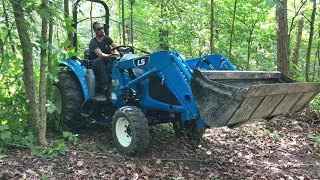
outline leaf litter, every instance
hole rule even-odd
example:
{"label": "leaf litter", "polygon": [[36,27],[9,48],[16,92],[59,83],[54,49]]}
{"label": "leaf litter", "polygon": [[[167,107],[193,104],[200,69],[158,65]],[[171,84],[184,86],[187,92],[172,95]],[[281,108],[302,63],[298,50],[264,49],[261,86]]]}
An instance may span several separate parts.
{"label": "leaf litter", "polygon": [[[150,131],[152,136],[150,145],[145,153],[134,157],[128,157],[121,154],[116,150],[111,136],[106,133],[106,128],[89,129],[79,134],[78,146],[75,146],[71,143],[65,142],[70,148],[69,153],[52,158],[41,158],[32,156],[29,149],[8,149],[6,154],[2,153],[0,164],[0,179],[119,179],[131,179],[135,180],[142,179],[146,180],[155,179],[253,179],[320,179],[320,159],[319,144],[311,137],[319,137],[320,125],[280,117],[275,121],[266,121],[261,119],[243,125],[237,128],[231,129],[225,127],[208,129],[200,142],[194,142],[184,138],[179,138],[175,136],[173,131],[163,127],[168,125],[159,125],[152,127]],[[54,133],[52,137],[58,137]]]}

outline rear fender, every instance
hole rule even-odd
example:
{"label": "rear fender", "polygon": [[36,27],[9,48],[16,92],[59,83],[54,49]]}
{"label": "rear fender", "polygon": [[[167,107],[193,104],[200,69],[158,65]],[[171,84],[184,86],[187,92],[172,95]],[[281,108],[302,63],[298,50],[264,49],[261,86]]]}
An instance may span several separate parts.
{"label": "rear fender", "polygon": [[70,69],[76,76],[79,81],[80,85],[81,85],[82,91],[83,92],[85,101],[90,99],[90,95],[88,89],[85,79],[86,68],[83,66],[82,66],[76,61],[72,59],[67,59],[69,60],[64,60],[61,62],[59,64],[60,67],[66,67]]}

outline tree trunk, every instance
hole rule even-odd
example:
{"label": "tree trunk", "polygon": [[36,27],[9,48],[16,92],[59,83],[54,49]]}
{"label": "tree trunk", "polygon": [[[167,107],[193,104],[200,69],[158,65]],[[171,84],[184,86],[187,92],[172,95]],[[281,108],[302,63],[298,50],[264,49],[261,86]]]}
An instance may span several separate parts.
{"label": "tree trunk", "polygon": [[131,46],[133,46],[133,5],[135,2],[135,0],[130,0],[130,36],[129,40],[131,41]]}
{"label": "tree trunk", "polygon": [[[48,20],[44,17],[42,17],[42,26],[41,37],[42,41],[45,45],[41,47],[40,58],[40,85],[39,89],[40,93],[40,112],[39,141],[42,145],[46,145],[47,144],[46,137],[46,80],[47,82],[46,73],[47,64],[46,61],[47,47],[48,41],[47,34]],[[47,8],[48,0],[42,0],[42,4],[41,6],[43,11],[48,13]]]}
{"label": "tree trunk", "polygon": [[[168,39],[168,34],[169,34],[168,30],[167,30],[163,27],[162,23],[160,23],[161,25],[159,32],[159,34],[160,48],[163,50],[169,50]],[[161,8],[160,17],[162,20],[165,16],[166,17],[164,9],[165,5],[163,4],[164,2],[161,3]]]}
{"label": "tree trunk", "polygon": [[4,43],[2,39],[1,40],[1,36],[0,39],[1,51],[1,55],[0,70],[1,70],[3,64],[5,59],[5,55],[4,51],[5,51],[4,47]]}
{"label": "tree trunk", "polygon": [[210,46],[211,54],[215,53],[214,52],[214,0],[211,0],[211,10],[210,25]]}
{"label": "tree trunk", "polygon": [[301,15],[298,20],[298,27],[296,35],[295,47],[294,48],[292,61],[293,65],[294,73],[293,71],[293,76],[294,78],[298,77],[299,73],[298,65],[299,61],[299,53],[301,42],[302,32],[304,25],[304,20],[303,13],[301,13]]}
{"label": "tree trunk", "polygon": [[[64,7],[65,17],[68,18],[69,16],[69,0],[64,0]],[[70,46],[73,46],[73,37],[71,32],[69,32],[67,33],[68,39],[70,42]]]}
{"label": "tree trunk", "polygon": [[228,57],[231,58],[232,46],[232,42],[234,30],[234,26],[236,13],[237,5],[237,0],[235,0],[234,7],[233,16],[232,27],[230,35],[229,51],[229,53]]}
{"label": "tree trunk", "polygon": [[[191,40],[189,43],[189,54],[191,54],[192,56],[194,48]],[[320,61],[319,60],[319,62],[320,62]]]}
{"label": "tree trunk", "polygon": [[[121,26],[122,23],[118,23],[118,29],[119,33],[118,38],[119,38],[119,42],[121,42],[122,37]],[[121,4],[122,0],[119,0],[119,4],[118,2],[119,7],[118,8],[119,18],[120,20],[121,8]]]}
{"label": "tree trunk", "polygon": [[[52,60],[52,49],[53,43],[52,45],[53,39],[53,18],[51,18],[49,22],[49,33],[48,44],[49,42],[48,47],[48,72],[49,74],[53,74],[54,73],[53,70],[52,65],[53,67]],[[49,78],[47,78],[47,85],[48,85],[50,86],[47,86],[47,94],[50,95],[51,95],[52,89],[50,85],[54,82]]]}
{"label": "tree trunk", "polygon": [[[91,25],[93,25],[92,12],[93,8],[93,4],[91,1],[90,6],[90,21]],[[93,32],[93,28],[89,28],[91,29],[91,36],[93,39],[94,35]]]}
{"label": "tree trunk", "polygon": [[248,30],[250,31],[250,33],[248,41],[247,56],[247,65],[246,70],[248,71],[250,67],[250,59],[251,53],[252,39],[253,29]]}
{"label": "tree trunk", "polygon": [[122,2],[122,34],[123,38],[122,36],[123,40],[123,45],[127,44],[126,43],[125,38],[125,22],[124,18],[125,20],[124,15],[124,0],[120,1]]}
{"label": "tree trunk", "polygon": [[279,0],[279,7],[276,8],[276,18],[277,34],[276,32],[277,38],[277,70],[282,72],[288,76],[290,76],[290,71],[289,50],[289,42],[288,29],[287,8],[287,0]]}
{"label": "tree trunk", "polygon": [[10,28],[9,23],[8,15],[6,9],[5,3],[6,2],[2,1],[3,8],[5,20],[5,23],[8,30],[8,35],[9,39],[12,44],[11,46],[12,50],[12,52],[15,54],[16,53],[15,46],[14,47],[13,42],[11,34],[11,29],[13,28]]}
{"label": "tree trunk", "polygon": [[25,30],[29,28],[27,27],[25,17],[23,16],[24,12],[24,11],[20,5],[21,4],[21,0],[11,0],[11,2],[13,9],[16,22],[16,25],[21,44],[23,59],[24,84],[25,86],[26,95],[28,102],[30,110],[29,109],[30,114],[30,118],[28,118],[28,123],[29,125],[37,136],[39,135],[39,128],[38,130],[40,117],[39,109],[36,85],[34,77],[34,69],[32,53],[32,46],[29,33]]}
{"label": "tree trunk", "polygon": [[[318,57],[318,65],[319,63],[318,70],[318,78],[320,78],[320,38],[318,40],[318,49],[317,50],[318,54],[317,59]],[[319,22],[318,29],[318,37],[320,37],[320,23]]]}
{"label": "tree trunk", "polygon": [[[291,40],[291,33],[293,29],[294,25],[294,21],[297,16],[299,15],[300,11],[306,3],[307,1],[308,0],[304,0],[301,5],[295,13],[294,17],[291,19],[291,22],[289,31],[289,35],[287,36],[289,36],[289,40]],[[302,15],[304,12],[301,12]]]}
{"label": "tree trunk", "polygon": [[160,40],[160,48],[164,50],[169,50],[169,46],[167,40],[169,32],[166,30],[160,29],[160,34],[159,32]]}
{"label": "tree trunk", "polygon": [[310,82],[310,76],[309,78],[310,70],[310,64],[311,52],[313,39],[314,29],[314,23],[316,11],[316,1],[314,1],[313,4],[313,8],[311,18],[310,24],[310,28],[309,39],[307,52],[306,67],[306,81],[309,82]]}
{"label": "tree trunk", "polygon": [[[316,72],[316,65],[317,63],[315,59],[313,62],[313,66],[312,79],[312,83],[314,81]],[[316,55],[317,57],[317,53],[316,51]]]}

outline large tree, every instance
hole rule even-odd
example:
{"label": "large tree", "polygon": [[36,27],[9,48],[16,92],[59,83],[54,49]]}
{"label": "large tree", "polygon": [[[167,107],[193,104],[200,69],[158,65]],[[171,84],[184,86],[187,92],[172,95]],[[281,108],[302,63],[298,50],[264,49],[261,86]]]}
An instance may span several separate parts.
{"label": "large tree", "polygon": [[277,69],[287,75],[290,76],[290,71],[289,50],[289,42],[288,29],[287,8],[287,0],[279,0],[276,9],[276,24],[277,28],[276,32],[277,38]]}
{"label": "large tree", "polygon": [[212,55],[214,52],[214,0],[211,0],[211,11],[210,15],[211,13],[210,18],[210,49]]}
{"label": "large tree", "polygon": [[303,12],[302,10],[301,15],[298,20],[298,28],[296,34],[295,47],[294,47],[292,60],[294,72],[293,73],[294,77],[297,77],[299,72],[298,71],[298,64],[300,55],[299,51],[300,51],[302,35],[302,31],[304,26],[304,19],[303,14],[304,16],[304,10]]}
{"label": "large tree", "polygon": [[47,53],[48,35],[47,31],[48,27],[48,20],[46,14],[48,14],[47,10],[48,0],[42,0],[41,11],[42,9],[42,30],[41,35],[42,43],[40,55],[40,85],[39,89],[40,95],[40,113],[39,134],[39,142],[42,144],[47,144],[46,139],[46,90],[47,72],[46,74],[47,68],[47,61],[46,57]]}
{"label": "large tree", "polygon": [[237,7],[237,0],[234,0],[234,4],[233,15],[232,22],[232,26],[230,34],[230,38],[229,42],[230,40],[229,46],[229,50],[228,57],[231,58],[232,48],[232,42],[234,31],[235,20]]}
{"label": "large tree", "polygon": [[32,52],[33,49],[29,33],[28,28],[24,14],[24,10],[21,5],[21,0],[11,0],[12,5],[18,33],[20,40],[22,50],[23,60],[23,70],[24,74],[23,76],[26,94],[26,97],[28,101],[28,106],[30,110],[30,117],[29,115],[28,123],[31,127],[37,136],[39,132],[39,126],[40,116],[38,100],[37,91],[34,73],[34,68]]}
{"label": "large tree", "polygon": [[309,37],[307,53],[306,64],[306,81],[309,82],[310,80],[310,75],[309,77],[310,71],[310,64],[311,52],[313,40],[314,29],[314,25],[316,10],[316,1],[313,2],[313,7],[310,23],[310,28]]}
{"label": "large tree", "polygon": [[[39,91],[36,85],[33,58],[32,52],[33,52],[32,44],[28,30],[27,26],[27,22],[24,15],[25,12],[21,5],[22,4],[21,0],[11,0],[11,2],[13,9],[16,22],[16,25],[20,40],[21,44],[23,59],[23,63],[24,81],[25,89],[28,101],[28,106],[30,109],[30,114],[28,122],[36,136],[39,137],[39,142],[44,145],[47,144],[45,135],[46,133],[46,70],[46,66],[47,32],[47,19],[44,17],[42,18],[42,31],[41,35],[42,39],[41,43],[40,64],[40,86]],[[42,15],[45,16],[45,13],[47,5],[48,0],[43,0],[41,5]],[[39,96],[36,94],[39,92]]]}

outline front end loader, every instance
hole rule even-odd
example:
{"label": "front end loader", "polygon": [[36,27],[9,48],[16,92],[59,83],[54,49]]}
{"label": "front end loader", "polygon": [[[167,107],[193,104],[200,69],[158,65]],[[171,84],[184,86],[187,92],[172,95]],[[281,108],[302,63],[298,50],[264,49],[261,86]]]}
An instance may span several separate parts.
{"label": "front end loader", "polygon": [[[57,110],[66,126],[72,129],[82,129],[90,122],[109,123],[112,127],[113,140],[120,152],[130,155],[141,153],[147,149],[150,137],[149,127],[156,124],[165,123],[172,123],[176,136],[183,136],[193,139],[200,139],[207,128],[227,126],[231,128],[247,122],[252,119],[261,118],[269,119],[276,116],[300,111],[319,93],[320,83],[302,83],[291,79],[280,72],[274,71],[270,72],[252,71],[238,71],[227,58],[219,54],[214,54],[188,60],[184,60],[176,50],[170,51],[162,51],[140,55],[135,54],[135,49],[130,46],[120,46],[110,51],[118,51],[117,55],[112,53],[112,70],[110,77],[109,91],[107,96],[103,93],[99,83],[92,70],[90,60],[75,57],[64,60],[59,64],[61,68],[58,74],[58,79],[54,87],[54,102]],[[109,9],[105,2],[100,0],[86,0],[92,2],[101,3],[105,8],[106,16],[105,29],[108,36],[109,22]],[[77,28],[77,6],[81,0],[77,0],[73,9],[75,28]],[[75,31],[73,44],[77,47],[77,37]],[[120,52],[118,48],[127,48],[126,52]]]}
{"label": "front end loader", "polygon": [[231,128],[242,124],[252,119],[261,118],[268,119],[280,115],[300,111],[319,93],[320,83],[303,83],[292,80],[280,72],[238,71],[226,57],[216,54],[188,60],[183,60],[177,51],[161,51],[141,56],[135,55],[132,46],[120,46],[114,50],[124,47],[129,48],[128,53],[114,55],[110,86],[110,91],[108,97],[103,97],[99,92],[99,87],[94,84],[97,90],[93,93],[88,93],[92,87],[84,75],[91,70],[87,60],[71,59],[61,62],[62,67],[57,85],[57,93],[60,98],[60,112],[67,125],[74,127],[83,123],[80,117],[90,118],[100,122],[109,122],[112,126],[113,137],[116,145],[120,151],[129,155],[140,153],[147,149],[149,141],[149,126],[161,123],[172,123],[176,135],[197,139],[201,138],[206,128],[227,126]]}

